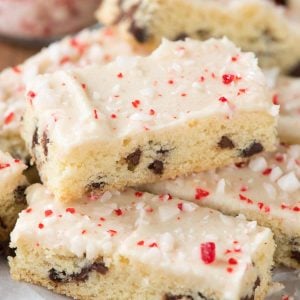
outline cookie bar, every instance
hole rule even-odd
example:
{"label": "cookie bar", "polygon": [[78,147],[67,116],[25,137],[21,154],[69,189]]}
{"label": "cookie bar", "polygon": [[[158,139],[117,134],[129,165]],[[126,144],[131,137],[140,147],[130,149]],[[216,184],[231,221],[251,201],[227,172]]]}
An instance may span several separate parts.
{"label": "cookie bar", "polygon": [[248,222],[242,217],[232,218],[207,208],[201,208],[195,204],[171,198],[169,195],[157,196],[132,190],[122,192],[106,192],[99,197],[86,198],[70,207],[56,200],[42,185],[37,184],[30,187],[27,191],[28,208],[21,213],[11,237],[11,246],[16,248],[16,257],[10,259],[11,274],[14,279],[26,281],[41,285],[60,293],[79,299],[223,299],[264,299],[270,282],[270,270],[274,248],[272,234],[269,229],[257,226],[256,222]]}
{"label": "cookie bar", "polygon": [[300,143],[300,78],[280,77],[276,85],[277,95],[277,101],[280,106],[280,114],[278,132],[281,140],[288,143]]}
{"label": "cookie bar", "polygon": [[8,154],[0,151],[0,243],[4,242],[9,239],[9,234],[13,228],[15,224],[17,217],[18,213],[26,207],[26,202],[24,192],[28,184],[26,178],[22,174],[26,167],[21,161],[13,158]]}
{"label": "cookie bar", "polygon": [[173,181],[167,181],[145,186],[144,189],[155,193],[169,193],[177,197],[194,202],[200,205],[210,207],[218,210],[226,214],[235,215],[242,213],[250,220],[255,220],[262,226],[270,227],[274,233],[277,246],[275,254],[275,261],[284,265],[295,268],[300,268],[300,225],[299,221],[300,215],[300,145],[293,145],[291,146],[281,146],[273,153],[260,155],[252,159],[247,163],[238,164],[208,172],[201,173],[179,178]]}
{"label": "cookie bar", "polygon": [[234,42],[244,50],[254,52],[258,55],[261,66],[265,67],[278,66],[285,70],[289,69],[300,61],[299,43],[300,39],[300,9],[298,0],[290,1],[252,0],[214,0],[210,1],[204,0],[122,0],[103,0],[98,12],[98,19],[105,24],[119,24],[134,43],[142,44],[151,48],[159,44],[162,37],[174,40],[190,37],[202,40],[212,37],[218,38],[226,36]]}
{"label": "cookie bar", "polygon": [[278,106],[274,106],[264,78],[252,53],[243,53],[227,40],[212,40],[201,42],[192,40],[173,42],[165,40],[159,48],[148,57],[121,58],[104,67],[93,66],[65,72],[59,72],[38,77],[27,89],[27,108],[24,118],[23,136],[35,160],[43,182],[61,201],[70,201],[78,199],[85,193],[116,189],[173,177],[177,175],[216,167],[244,159],[265,149],[272,150],[276,139],[275,123]]}
{"label": "cookie bar", "polygon": [[28,157],[28,153],[25,149],[24,143],[20,136],[20,125],[22,116],[25,108],[24,91],[26,83],[31,81],[37,75],[52,72],[59,69],[69,69],[75,66],[82,66],[92,64],[96,64],[103,65],[113,60],[119,55],[129,55],[134,52],[131,46],[120,39],[118,31],[112,28],[103,28],[95,30],[85,30],[73,37],[68,37],[49,46],[36,55],[25,61],[22,65],[7,69],[0,73],[0,148],[2,151],[12,153],[14,157],[25,159]]}

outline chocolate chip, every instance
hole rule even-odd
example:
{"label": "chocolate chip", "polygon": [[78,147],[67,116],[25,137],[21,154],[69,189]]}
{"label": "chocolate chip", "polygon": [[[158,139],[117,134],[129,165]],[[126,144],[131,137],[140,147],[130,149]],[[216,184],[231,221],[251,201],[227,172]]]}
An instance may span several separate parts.
{"label": "chocolate chip", "polygon": [[6,225],[1,217],[0,218],[0,227],[4,229],[7,229],[7,225]]}
{"label": "chocolate chip", "polygon": [[46,158],[48,155],[48,149],[49,139],[46,131],[44,131],[41,139],[41,143],[43,150],[43,152]]}
{"label": "chocolate chip", "polygon": [[36,127],[33,134],[32,141],[32,148],[36,147],[35,146],[39,144],[38,139],[38,128]]}
{"label": "chocolate chip", "polygon": [[139,164],[142,152],[139,148],[132,153],[128,155],[125,159],[128,165],[128,170],[133,171],[135,171],[134,170],[138,164]]}
{"label": "chocolate chip", "polygon": [[[87,193],[94,192],[92,191],[98,190],[102,190],[106,184],[106,183],[102,181],[93,181],[91,182],[87,185],[85,189]],[[100,180],[100,178],[98,179]]]}
{"label": "chocolate chip", "polygon": [[189,37],[188,34],[187,34],[183,32],[183,33],[178,34],[173,40],[175,41],[184,40],[188,37]]}
{"label": "chocolate chip", "polygon": [[62,271],[60,272],[53,268],[51,268],[48,272],[49,279],[55,282],[66,282],[67,280],[66,272],[64,271]]}
{"label": "chocolate chip", "polygon": [[154,160],[151,164],[148,165],[148,169],[152,171],[155,174],[159,175],[163,174],[164,166],[162,161],[158,160]]}
{"label": "chocolate chip", "polygon": [[218,141],[218,146],[223,149],[233,149],[235,146],[232,140],[226,136],[222,136],[219,142]]}
{"label": "chocolate chip", "polygon": [[165,155],[169,153],[171,151],[168,149],[166,149],[162,147],[160,149],[155,152],[158,154]]}
{"label": "chocolate chip", "polygon": [[199,296],[201,300],[213,300],[210,298],[205,297],[202,293],[198,292],[198,296]]}
{"label": "chocolate chip", "polygon": [[273,0],[273,2],[277,5],[288,6],[288,0]]}
{"label": "chocolate chip", "polygon": [[27,187],[26,185],[21,185],[23,186],[18,186],[14,191],[13,193],[14,197],[14,199],[15,203],[20,204],[26,204],[26,200],[25,191]]}
{"label": "chocolate chip", "polygon": [[240,163],[235,163],[235,166],[238,168],[243,168],[247,166],[247,162],[238,162]]}
{"label": "chocolate chip", "polygon": [[253,141],[246,149],[241,150],[240,156],[243,157],[249,157],[255,154],[262,152],[264,149],[261,143]]}
{"label": "chocolate chip", "polygon": [[295,250],[292,250],[291,253],[290,257],[294,260],[296,260],[299,264],[300,262],[300,252]]}
{"label": "chocolate chip", "polygon": [[52,268],[50,269],[48,273],[49,275],[49,279],[55,282],[63,283],[68,282],[76,281],[77,282],[82,282],[86,281],[89,277],[89,273],[92,271],[95,271],[103,275],[104,275],[108,272],[108,268],[103,264],[105,263],[93,263],[92,265],[82,268],[80,272],[78,273],[67,274],[65,271],[57,271],[56,269]]}
{"label": "chocolate chip", "polygon": [[146,29],[138,26],[137,25],[135,21],[132,21],[129,28],[129,32],[132,33],[135,38],[138,42],[143,43],[147,41],[149,37],[147,33]]}
{"label": "chocolate chip", "polygon": [[290,76],[295,77],[300,77],[300,61],[294,68],[293,67],[289,73]]}
{"label": "chocolate chip", "polygon": [[103,275],[105,275],[108,271],[109,270],[108,267],[105,266],[104,263],[95,263],[91,266],[91,270],[94,270],[99,273]]}
{"label": "chocolate chip", "polygon": [[165,294],[164,299],[165,300],[193,300],[194,298],[190,295],[173,295],[169,293],[167,294]]}
{"label": "chocolate chip", "polygon": [[78,273],[74,273],[68,278],[70,278],[69,281],[73,281],[82,282],[86,281],[89,277],[89,273],[91,270],[91,268],[89,267],[84,267],[86,268],[82,268],[82,270]]}

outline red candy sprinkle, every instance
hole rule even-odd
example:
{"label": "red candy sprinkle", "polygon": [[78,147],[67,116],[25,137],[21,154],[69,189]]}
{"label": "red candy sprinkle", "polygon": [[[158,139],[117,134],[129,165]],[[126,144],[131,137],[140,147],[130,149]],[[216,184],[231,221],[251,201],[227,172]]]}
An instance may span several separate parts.
{"label": "red candy sprinkle", "polygon": [[4,169],[5,168],[10,167],[10,164],[8,163],[0,163],[0,169]]}
{"label": "red candy sprinkle", "polygon": [[81,234],[86,234],[88,232],[86,230],[82,230]]}
{"label": "red candy sprinkle", "polygon": [[228,261],[229,264],[232,265],[237,265],[238,263],[236,259],[234,258],[229,258]]}
{"label": "red candy sprinkle", "polygon": [[180,211],[183,211],[183,203],[178,203],[177,206]]}
{"label": "red candy sprinkle", "polygon": [[70,61],[70,57],[68,56],[63,56],[60,60],[59,64],[62,65]]}
{"label": "red candy sprinkle", "polygon": [[75,208],[66,208],[66,212],[68,212],[72,214],[76,213],[75,212]]}
{"label": "red candy sprinkle", "polygon": [[117,234],[117,231],[111,229],[107,231],[111,236],[113,236]]}
{"label": "red candy sprinkle", "polygon": [[53,211],[51,210],[45,210],[45,212],[44,212],[46,217],[47,217],[53,214]]}
{"label": "red candy sprinkle", "polygon": [[117,216],[119,216],[123,215],[123,211],[120,209],[115,209],[114,211]]}
{"label": "red candy sprinkle", "polygon": [[205,77],[204,76],[200,76],[199,79],[200,82],[204,82],[205,81]]}
{"label": "red candy sprinkle", "polygon": [[12,66],[12,70],[16,73],[21,73],[21,69],[17,66],[14,66],[13,68]]}
{"label": "red candy sprinkle", "polygon": [[44,224],[40,223],[39,223],[38,227],[39,229],[43,229],[44,228]]}
{"label": "red candy sprinkle", "polygon": [[233,272],[233,268],[229,267],[226,269],[228,273],[232,273]]}
{"label": "red candy sprinkle", "polygon": [[209,192],[205,190],[200,188],[196,188],[195,198],[196,200],[200,200],[206,197],[210,194]]}
{"label": "red candy sprinkle", "polygon": [[27,213],[31,213],[32,212],[32,208],[28,208],[24,211]]}
{"label": "red candy sprinkle", "polygon": [[206,264],[210,264],[214,262],[216,257],[216,247],[214,242],[208,242],[206,243],[202,243],[200,247],[200,252],[202,261]]}
{"label": "red candy sprinkle", "polygon": [[188,95],[185,93],[181,93],[181,95],[182,97],[186,97]]}
{"label": "red candy sprinkle", "polygon": [[111,114],[111,118],[115,119],[116,118],[117,118],[116,114]]}
{"label": "red candy sprinkle", "polygon": [[228,100],[227,98],[222,96],[222,97],[219,98],[219,101],[224,103],[229,101]]}
{"label": "red candy sprinkle", "polygon": [[155,114],[155,110],[154,109],[150,109],[149,112],[150,115],[154,115]]}
{"label": "red candy sprinkle", "polygon": [[86,89],[86,84],[82,83],[81,85],[84,90]]}
{"label": "red candy sprinkle", "polygon": [[104,222],[105,221],[107,220],[103,217],[100,217],[99,220]]}
{"label": "red candy sprinkle", "polygon": [[143,192],[141,192],[137,191],[136,193],[135,191],[135,196],[138,197],[142,197],[143,196]]}
{"label": "red candy sprinkle", "polygon": [[297,206],[293,208],[293,211],[298,212],[300,211],[300,207],[297,207]]}
{"label": "red candy sprinkle", "polygon": [[144,246],[144,241],[142,240],[136,243],[138,244],[136,245],[140,246]]}
{"label": "red candy sprinkle", "polygon": [[98,114],[96,109],[94,109],[94,118],[97,119],[98,119]]}
{"label": "red candy sprinkle", "polygon": [[156,247],[157,248],[158,247],[157,243],[154,242],[150,244],[149,245],[150,248]]}
{"label": "red candy sprinkle", "polygon": [[273,97],[272,101],[274,105],[279,105],[279,99],[277,94],[276,93]]}
{"label": "red candy sprinkle", "polygon": [[10,123],[11,123],[11,122],[14,118],[14,114],[15,113],[11,112],[5,117],[4,122],[4,124],[7,125]]}
{"label": "red candy sprinkle", "polygon": [[173,80],[169,80],[168,83],[169,84],[174,84],[174,81]]}
{"label": "red candy sprinkle", "polygon": [[239,194],[239,196],[240,200],[245,201],[249,204],[253,204],[253,201],[245,196],[241,194]]}
{"label": "red candy sprinkle", "polygon": [[117,76],[119,78],[123,78],[123,73],[118,73]]}
{"label": "red candy sprinkle", "polygon": [[232,83],[235,79],[235,75],[231,74],[225,74],[222,76],[223,82],[224,84],[228,84]]}
{"label": "red candy sprinkle", "polygon": [[134,100],[132,103],[132,105],[135,109],[136,107],[137,109],[140,104],[140,100],[136,100],[138,99]]}
{"label": "red candy sprinkle", "polygon": [[272,168],[268,168],[266,169],[261,173],[266,176],[269,175],[270,175],[271,171],[272,173]]}

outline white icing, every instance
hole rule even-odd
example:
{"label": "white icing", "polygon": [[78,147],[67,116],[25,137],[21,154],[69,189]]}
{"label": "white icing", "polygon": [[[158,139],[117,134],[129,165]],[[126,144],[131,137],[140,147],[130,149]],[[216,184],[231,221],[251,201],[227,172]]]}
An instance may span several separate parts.
{"label": "white icing", "polygon": [[[92,31],[90,30],[85,30],[81,32],[73,38],[69,37],[63,39],[63,40],[53,44],[46,48],[36,55],[25,61],[22,65],[4,70],[0,75],[0,134],[13,133],[19,134],[20,121],[25,108],[24,91],[25,84],[31,81],[37,75],[53,72],[57,70],[74,68],[76,66],[85,66],[92,63],[102,65],[111,61],[119,55],[131,55],[133,51],[130,45],[120,39],[117,31],[109,28],[105,28]],[[5,118],[11,113],[15,114],[11,121],[5,124]]]}
{"label": "white icing", "polygon": [[[218,209],[225,212],[235,214],[241,212],[251,212],[251,218],[253,218],[253,210],[257,215],[258,219],[275,219],[280,220],[281,229],[289,235],[294,235],[299,236],[300,228],[300,145],[294,145],[290,146],[280,146],[275,153],[267,153],[261,154],[251,159],[247,166],[239,168],[234,165],[213,171],[196,174],[186,177],[180,177],[174,181],[170,180],[147,185],[143,188],[154,193],[168,193],[176,197],[194,202],[198,204]],[[197,200],[195,196],[197,187],[209,192],[209,195]],[[220,183],[223,179],[227,182],[223,193],[220,193]]]}
{"label": "white icing", "polygon": [[[175,42],[164,40],[159,48],[146,58],[135,57],[129,58],[120,57],[114,62],[102,67],[94,66],[41,76],[35,79],[28,87],[28,91],[32,91],[37,95],[28,101],[28,118],[38,118],[38,126],[41,131],[48,127],[50,139],[59,147],[66,149],[71,145],[77,145],[91,139],[109,140],[112,136],[121,137],[143,131],[156,130],[192,119],[202,118],[218,114],[233,117],[241,111],[263,111],[269,114],[273,106],[264,75],[257,66],[257,61],[252,53],[243,53],[225,38],[221,40],[212,39],[205,42],[190,40]],[[197,80],[204,88],[200,90],[191,87]],[[169,68],[175,64],[181,66],[180,71]],[[229,100],[230,105],[219,100],[222,96]],[[51,117],[54,113],[60,116],[55,120]],[[239,56],[236,62],[231,61],[233,56]],[[95,99],[95,93],[102,96]],[[95,118],[95,109],[98,113],[98,118]],[[230,80],[231,75],[234,80]]]}
{"label": "white icing", "polygon": [[4,153],[0,150],[0,198],[3,199],[2,197],[8,193],[9,192],[11,193],[16,188],[18,184],[21,184],[26,182],[25,178],[22,174],[22,173],[26,168],[25,164],[21,161],[13,158],[8,153]]}
{"label": "white icing", "polygon": [[[61,202],[55,201],[53,197],[43,186],[37,184],[30,187],[27,191],[28,208],[21,213],[11,237],[13,248],[23,242],[34,247],[41,247],[60,252],[68,251],[80,257],[86,256],[89,261],[103,255],[113,258],[122,257],[127,259],[132,263],[144,263],[146,268],[159,272],[176,275],[180,274],[184,283],[199,288],[211,289],[220,293],[222,299],[240,299],[240,285],[249,274],[254,279],[257,275],[252,263],[252,259],[257,253],[259,247],[269,239],[271,234],[270,230],[258,227],[254,221],[250,223],[238,218],[229,217],[212,210],[179,200],[147,194],[137,195],[132,189],[120,194],[113,193],[110,201],[102,201],[101,197],[93,200],[87,199],[70,207],[64,206]],[[216,247],[216,260],[210,264],[205,264],[200,255],[200,249],[201,243],[214,242]],[[231,257],[236,259],[238,263],[230,266],[227,260]],[[242,250],[225,254],[226,250],[232,250],[237,248]],[[184,209],[179,209],[179,203],[183,203]],[[227,267],[232,267],[232,273],[228,273]],[[167,219],[167,207],[171,213]],[[105,258],[106,264],[111,260]],[[163,218],[161,212],[164,207]],[[190,206],[194,209],[185,209]]]}

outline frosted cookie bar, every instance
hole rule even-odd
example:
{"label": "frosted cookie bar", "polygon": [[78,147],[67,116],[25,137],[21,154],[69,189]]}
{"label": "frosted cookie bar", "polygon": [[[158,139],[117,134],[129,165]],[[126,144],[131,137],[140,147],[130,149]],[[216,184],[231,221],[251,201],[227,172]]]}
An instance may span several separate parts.
{"label": "frosted cookie bar", "polygon": [[0,151],[0,243],[1,243],[9,239],[9,234],[13,228],[15,224],[17,217],[18,213],[26,207],[26,202],[24,192],[28,184],[26,178],[21,173],[27,168],[21,161],[13,158],[8,154]]}
{"label": "frosted cookie bar", "polygon": [[115,189],[121,189],[128,186],[170,178],[180,174],[208,169],[246,158],[264,150],[272,150],[275,142],[275,116],[279,110],[274,106],[263,76],[252,53],[243,53],[227,40],[216,40],[212,39],[204,43],[191,40],[175,42],[165,40],[159,48],[148,57],[121,58],[105,67],[91,67],[41,76],[27,88],[27,109],[24,118],[23,136],[37,164],[42,180],[56,197],[64,201],[77,200],[85,193]]}
{"label": "frosted cookie bar", "polygon": [[27,200],[30,206],[21,213],[11,237],[11,246],[17,248],[15,257],[10,259],[11,274],[14,279],[27,281],[44,286],[57,292],[79,299],[229,299],[264,299],[270,282],[270,270],[274,248],[271,230],[257,226],[255,222],[248,222],[244,219],[225,216],[218,212],[176,199],[172,199],[169,195],[157,196],[132,190],[128,190],[122,193],[116,192],[105,192],[102,196],[90,199],[86,198],[70,207],[59,202],[41,185],[33,185],[27,191]]}
{"label": "frosted cookie bar", "polygon": [[69,69],[78,66],[83,66],[91,64],[96,64],[103,65],[113,60],[119,55],[129,55],[134,52],[131,46],[127,42],[121,40],[118,31],[112,28],[104,28],[92,31],[90,30],[85,30],[73,37],[68,37],[45,48],[41,52],[25,61],[22,65],[7,69],[0,73],[0,150],[7,152],[12,153],[14,157],[25,159],[28,157],[28,153],[25,149],[24,144],[20,136],[20,126],[21,120],[25,107],[24,92],[25,94],[25,84],[31,81],[37,75],[52,72],[59,69]]}
{"label": "frosted cookie bar", "polygon": [[300,151],[300,145],[293,145],[291,146],[281,146],[273,153],[260,155],[252,159],[247,163],[238,164],[213,171],[200,173],[187,177],[182,177],[172,181],[167,181],[158,183],[144,187],[145,189],[154,193],[169,193],[177,197],[194,202],[202,206],[206,206],[219,210],[224,213],[232,215],[243,214],[250,220],[256,220],[262,226],[270,227],[274,233],[277,246],[275,254],[275,261],[290,267],[296,268],[300,268]]}
{"label": "frosted cookie bar", "polygon": [[300,40],[300,12],[299,1],[239,0],[167,0],[163,1],[157,0],[126,0],[122,1],[116,0],[103,0],[98,12],[98,19],[105,24],[118,24],[134,42],[152,48],[159,44],[162,37],[174,40],[190,37],[202,40],[212,37],[218,38],[226,36],[234,42],[244,50],[254,52],[258,55],[260,64],[264,67],[278,66],[285,70],[300,62],[299,44]]}
{"label": "frosted cookie bar", "polygon": [[278,104],[280,104],[280,114],[278,131],[281,140],[285,142],[292,143],[300,143],[300,78],[280,77],[276,85],[277,94],[276,95]]}

